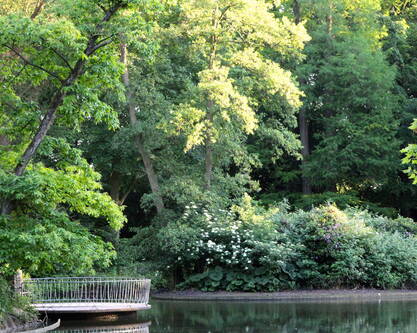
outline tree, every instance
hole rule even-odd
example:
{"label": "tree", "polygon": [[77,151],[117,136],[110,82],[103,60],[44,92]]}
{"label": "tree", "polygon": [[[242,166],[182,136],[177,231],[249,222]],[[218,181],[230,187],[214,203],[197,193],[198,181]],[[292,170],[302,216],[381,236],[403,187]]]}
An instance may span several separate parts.
{"label": "tree", "polygon": [[[103,100],[103,93],[110,88],[121,96],[123,89],[120,79],[123,69],[119,62],[118,39],[132,15],[140,15],[141,1],[112,0],[101,3],[94,1],[71,1],[61,0],[50,4],[29,17],[22,11],[1,16],[0,23],[2,34],[0,38],[0,66],[2,90],[0,94],[0,136],[4,145],[0,147],[0,196],[2,203],[2,213],[0,220],[2,239],[0,270],[9,273],[19,266],[34,274],[48,274],[61,271],[90,271],[101,259],[106,266],[113,255],[111,248],[74,220],[82,215],[108,222],[113,229],[120,229],[125,220],[121,208],[114,203],[109,196],[101,191],[100,177],[88,163],[62,139],[54,139],[46,135],[53,125],[70,126],[77,129],[87,119],[105,123],[111,128],[116,128],[118,124],[117,113]],[[53,243],[55,251],[47,258],[44,245]],[[125,12],[131,6],[136,6],[136,12]],[[12,244],[20,244],[16,249]]]}
{"label": "tree", "polygon": [[[161,214],[165,208],[161,192],[158,178],[154,168],[154,165],[149,153],[145,147],[142,133],[137,133],[134,137],[135,143],[141,157],[150,186],[152,191],[154,204],[158,214]],[[121,61],[125,67],[125,71],[122,76],[123,83],[127,92],[126,96],[128,108],[130,123],[133,128],[138,127],[138,119],[136,114],[137,110],[132,94],[131,84],[129,79],[128,58],[128,51],[127,46],[124,42],[121,46]]]}
{"label": "tree", "polygon": [[[111,108],[100,100],[100,86],[119,86],[114,78],[121,70],[116,61],[116,54],[102,49],[115,41],[117,34],[115,30],[118,24],[109,24],[113,17],[122,9],[128,6],[129,2],[121,1],[111,1],[105,6],[97,6],[93,1],[88,5],[78,6],[63,0],[51,8],[52,13],[59,11],[67,14],[56,21],[47,19],[48,15],[37,17],[35,21],[23,16],[10,15],[2,17],[3,34],[0,43],[4,57],[3,75],[6,86],[1,97],[2,108],[21,108],[18,103],[27,103],[27,97],[22,94],[17,84],[24,84],[25,79],[31,81],[27,86],[37,94],[38,101],[30,104],[40,116],[39,125],[26,146],[14,169],[16,175],[21,176],[34,156],[38,148],[59,113],[67,123],[73,122],[78,123],[90,115],[99,121],[107,119],[109,125],[116,126],[117,120]],[[4,215],[11,211],[10,202],[4,201],[2,211]],[[84,22],[76,22],[73,17],[82,11]],[[48,94],[43,89],[47,83]],[[18,83],[14,77],[18,75]],[[81,112],[75,110],[81,107]]]}
{"label": "tree", "polygon": [[379,1],[359,2],[337,1],[315,1],[309,9],[312,19],[308,25],[312,40],[306,47],[307,57],[299,73],[300,77],[307,78],[303,88],[306,94],[305,107],[314,129],[314,143],[311,155],[305,168],[308,176],[316,187],[329,190],[344,189],[361,189],[380,186],[396,172],[399,144],[396,138],[398,100],[394,93],[395,71],[387,62],[381,49],[382,27],[379,20]]}
{"label": "tree", "polygon": [[175,109],[172,121],[174,129],[186,135],[185,152],[204,147],[204,186],[207,191],[213,190],[213,182],[216,168],[229,168],[231,163],[241,168],[251,163],[244,146],[247,136],[253,134],[257,128],[261,126],[261,117],[256,116],[258,110],[275,113],[276,124],[275,128],[270,128],[269,133],[276,137],[274,131],[278,131],[281,138],[293,121],[281,118],[287,111],[291,120],[300,105],[300,93],[289,71],[284,70],[280,65],[269,58],[264,50],[269,49],[269,53],[282,59],[298,55],[308,37],[302,25],[295,25],[286,18],[275,19],[270,6],[262,1],[249,0],[229,1],[191,1],[182,5],[179,26],[174,26],[171,31],[185,39],[191,59],[199,68],[194,84],[190,85],[182,103]]}
{"label": "tree", "polygon": [[7,159],[3,158],[0,167],[0,195],[17,203],[11,215],[0,215],[0,274],[11,274],[20,267],[30,274],[39,275],[59,273],[74,273],[83,274],[93,272],[95,267],[107,267],[114,255],[111,245],[105,243],[77,221],[77,217],[87,216],[103,225],[107,223],[114,229],[119,229],[125,221],[122,211],[107,194],[101,192],[100,176],[81,156],[81,151],[72,149],[64,140],[46,137],[38,152],[38,156],[43,162],[33,163],[21,177],[7,171]]}

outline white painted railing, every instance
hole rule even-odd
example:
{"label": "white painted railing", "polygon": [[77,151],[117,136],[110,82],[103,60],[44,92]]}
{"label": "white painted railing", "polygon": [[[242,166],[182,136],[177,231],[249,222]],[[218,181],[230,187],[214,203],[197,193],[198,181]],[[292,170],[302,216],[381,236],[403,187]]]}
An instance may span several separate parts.
{"label": "white painted railing", "polygon": [[23,295],[27,295],[33,303],[62,303],[95,302],[122,303],[140,303],[147,304],[149,300],[150,284],[151,281],[147,279],[123,278],[117,277],[57,277],[55,278],[43,278],[23,279],[21,283],[20,291]]}
{"label": "white painted railing", "polygon": [[142,324],[132,324],[120,326],[95,327],[89,328],[84,328],[64,329],[56,332],[63,333],[99,333],[103,332],[126,333],[149,333],[149,327],[150,323],[146,323]]}

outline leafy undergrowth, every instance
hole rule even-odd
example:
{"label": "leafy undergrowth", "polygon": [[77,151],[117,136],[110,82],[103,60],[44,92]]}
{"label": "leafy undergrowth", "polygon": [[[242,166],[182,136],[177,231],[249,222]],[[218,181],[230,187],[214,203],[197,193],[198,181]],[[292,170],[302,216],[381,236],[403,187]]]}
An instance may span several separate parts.
{"label": "leafy undergrowth", "polygon": [[363,209],[349,208],[342,210],[331,204],[320,206],[307,211],[290,211],[285,203],[273,209],[265,209],[254,204],[249,197],[245,197],[240,205],[227,210],[213,209],[197,204],[188,206],[181,218],[163,228],[151,227],[138,233],[129,246],[135,247],[135,260],[142,265],[150,263],[160,271],[161,276],[168,280],[173,277],[177,288],[195,288],[205,291],[270,291],[315,288],[400,288],[415,287],[417,283],[417,226],[412,220],[400,217],[393,219],[373,214]]}
{"label": "leafy undergrowth", "polygon": [[26,323],[34,321],[37,319],[37,315],[34,309],[30,305],[28,301],[23,297],[18,296],[14,293],[12,291],[8,282],[4,278],[0,277],[0,329],[6,328],[6,327],[14,325],[15,326],[22,325]]}

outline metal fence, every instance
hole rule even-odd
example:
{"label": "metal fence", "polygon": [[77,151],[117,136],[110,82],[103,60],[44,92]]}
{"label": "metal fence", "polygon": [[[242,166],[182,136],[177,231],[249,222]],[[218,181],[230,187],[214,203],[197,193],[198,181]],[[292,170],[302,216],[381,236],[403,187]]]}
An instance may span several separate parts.
{"label": "metal fence", "polygon": [[148,327],[145,327],[141,328],[136,328],[116,329],[84,329],[66,330],[58,331],[56,332],[65,333],[97,333],[102,332],[127,333],[149,333],[149,329]]}
{"label": "metal fence", "polygon": [[101,277],[59,277],[55,278],[45,278],[23,279],[20,289],[21,293],[29,297],[33,303],[59,303],[82,302],[140,303],[147,304],[149,300],[150,284],[150,280],[146,279]]}
{"label": "metal fence", "polygon": [[103,332],[126,333],[149,333],[149,328],[150,322],[145,324],[128,325],[122,326],[110,326],[106,327],[86,328],[78,328],[58,330],[55,332],[64,333],[96,333]]}

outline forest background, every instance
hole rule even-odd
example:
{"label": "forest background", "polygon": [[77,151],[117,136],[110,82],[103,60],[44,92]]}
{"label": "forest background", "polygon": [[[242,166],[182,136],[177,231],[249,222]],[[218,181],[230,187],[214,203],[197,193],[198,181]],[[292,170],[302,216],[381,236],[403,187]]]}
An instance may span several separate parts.
{"label": "forest background", "polygon": [[[70,0],[3,0],[0,5],[0,275],[8,282],[18,268],[33,276],[96,274],[140,275],[152,278],[154,288],[189,288],[258,291],[303,288],[356,287],[398,288],[417,285],[417,187],[412,184],[416,179],[417,148],[415,135],[417,111],[417,2],[413,0],[292,0],[274,1],[252,0]],[[7,294],[7,282],[1,282],[3,292]]]}

